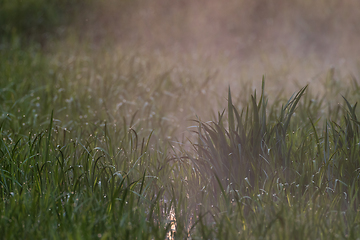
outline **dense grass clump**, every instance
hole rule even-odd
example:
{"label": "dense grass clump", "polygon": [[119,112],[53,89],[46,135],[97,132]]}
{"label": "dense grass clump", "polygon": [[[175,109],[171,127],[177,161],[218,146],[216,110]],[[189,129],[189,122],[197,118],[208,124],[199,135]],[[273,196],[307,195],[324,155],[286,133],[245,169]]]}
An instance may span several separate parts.
{"label": "dense grass clump", "polygon": [[220,113],[217,121],[212,124],[199,122],[199,144],[195,145],[200,158],[195,162],[209,163],[207,172],[214,172],[226,184],[239,184],[245,177],[251,186],[259,188],[259,183],[266,179],[271,179],[273,173],[278,174],[287,181],[293,181],[299,176],[302,182],[311,179],[306,174],[313,174],[323,168],[326,173],[323,177],[326,183],[336,181],[351,184],[357,174],[355,170],[359,168],[357,159],[359,148],[359,125],[356,108],[356,104],[352,106],[344,96],[343,99],[345,106],[337,110],[335,116],[333,108],[329,110],[334,118],[340,121],[323,118],[324,123],[320,126],[321,113],[313,111],[322,108],[308,98],[304,102],[300,101],[307,87],[303,88],[284,103],[280,103],[277,99],[271,106],[267,107],[268,101],[264,92],[264,79],[262,93],[258,102],[255,93],[247,106],[240,111],[235,108],[232,102],[230,90],[228,97],[228,108],[227,129],[224,123],[224,112]]}
{"label": "dense grass clump", "polygon": [[[48,128],[41,132],[31,133],[27,136],[2,136],[1,145],[2,160],[1,171],[1,196],[3,200],[1,209],[2,221],[2,234],[6,239],[15,238],[68,238],[72,236],[76,238],[95,238],[104,234],[117,238],[164,238],[169,225],[165,212],[160,214],[160,203],[159,199],[163,197],[163,191],[156,190],[162,188],[158,184],[161,171],[169,171],[166,166],[151,166],[154,161],[160,162],[164,160],[162,156],[151,152],[148,148],[148,141],[138,143],[134,132],[121,129],[108,133],[105,125],[102,129],[95,127],[90,127],[75,133],[67,133],[66,130],[61,131],[57,125],[50,121]],[[116,149],[111,148],[110,140],[118,140]]]}
{"label": "dense grass clump", "polygon": [[[198,121],[198,143],[193,144],[198,157],[189,156],[201,177],[209,180],[202,197],[207,200],[211,207],[216,206],[215,213],[202,205],[199,209],[199,221],[208,220],[207,224],[200,224],[201,228],[205,228],[206,236],[212,238],[222,238],[226,232],[230,238],[266,238],[307,239],[347,237],[352,238],[359,235],[358,219],[359,191],[359,123],[357,115],[356,104],[352,106],[344,96],[344,105],[339,109],[329,109],[330,115],[339,121],[324,118],[320,112],[322,101],[317,103],[308,96],[305,87],[295,94],[286,102],[275,100],[270,107],[264,91],[264,80],[259,102],[254,92],[245,108],[239,110],[233,105],[230,90],[228,96],[228,116],[226,122],[224,112],[220,113],[217,121],[211,123]],[[216,230],[207,226],[212,220],[217,227]],[[211,213],[211,217],[203,218],[201,214]],[[300,99],[305,95],[305,100]]]}
{"label": "dense grass clump", "polygon": [[[159,215],[159,203],[155,199],[162,197],[161,185],[156,187],[162,171],[170,172],[163,163],[165,158],[162,154],[150,149],[149,145],[151,134],[141,139],[126,123],[120,126],[112,125],[108,126],[106,122],[99,123],[80,121],[74,123],[68,122],[64,124],[55,115],[61,116],[61,110],[50,110],[57,106],[51,85],[52,74],[48,72],[48,66],[43,56],[32,49],[18,49],[14,47],[9,50],[2,50],[1,58],[1,114],[0,123],[1,137],[0,141],[1,177],[1,234],[5,239],[28,238],[96,238],[104,234],[120,238],[164,238],[168,224],[167,215]],[[147,221],[158,217],[158,221]],[[107,222],[116,222],[118,226]],[[144,230],[138,232],[139,227]],[[133,222],[135,216],[138,220]],[[145,223],[147,230],[143,229]]]}

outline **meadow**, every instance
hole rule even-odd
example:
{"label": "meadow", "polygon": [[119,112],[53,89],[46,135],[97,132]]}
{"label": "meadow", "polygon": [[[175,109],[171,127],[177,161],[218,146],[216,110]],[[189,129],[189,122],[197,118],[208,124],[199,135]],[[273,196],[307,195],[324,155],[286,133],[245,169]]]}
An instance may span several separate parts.
{"label": "meadow", "polygon": [[201,61],[188,56],[181,62],[175,65],[160,54],[150,54],[118,47],[111,41],[94,46],[93,42],[77,34],[69,25],[79,20],[74,15],[64,17],[63,11],[75,12],[89,2],[53,1],[31,0],[37,4],[13,5],[14,1],[2,0],[0,13],[1,31],[0,56],[0,212],[0,236],[6,239],[360,239],[359,183],[360,159],[360,116],[357,104],[360,94],[359,80],[353,75],[341,76],[332,68],[319,77],[317,84],[305,84],[292,92],[276,90],[277,83],[269,82],[265,76],[256,80],[254,87],[250,81],[239,81],[235,87],[221,86],[215,70],[206,68]]}

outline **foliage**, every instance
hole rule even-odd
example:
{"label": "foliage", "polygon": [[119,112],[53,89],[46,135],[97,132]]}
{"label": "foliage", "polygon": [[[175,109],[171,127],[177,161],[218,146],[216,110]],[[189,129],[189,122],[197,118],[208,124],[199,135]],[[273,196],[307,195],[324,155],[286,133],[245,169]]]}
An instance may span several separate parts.
{"label": "foliage", "polygon": [[[359,124],[356,108],[356,104],[352,106],[344,96],[344,107],[336,112],[330,110],[332,116],[340,120],[323,119],[323,125],[320,124],[321,113],[315,112],[322,106],[313,106],[308,95],[305,101],[301,101],[307,87],[302,88],[285,103],[281,103],[277,99],[270,107],[264,91],[265,82],[263,78],[262,91],[259,102],[254,93],[245,108],[240,111],[233,105],[230,90],[228,96],[228,118],[225,122],[224,112],[218,114],[217,122],[207,123],[198,120],[198,143],[193,144],[198,156],[188,155],[202,177],[209,180],[205,197],[213,206],[217,205],[217,214],[212,213],[208,221],[214,221],[216,228],[209,228],[207,224],[200,223],[207,238],[229,238],[221,234],[228,234],[232,239],[241,238],[277,238],[281,236],[286,239],[316,239],[325,236],[337,238],[341,235],[350,237],[359,232],[357,225],[359,190]],[[198,210],[199,221],[203,220],[201,213],[209,211],[205,206]],[[308,229],[311,225],[324,230],[321,234]],[[332,213],[344,211],[344,218],[332,216]],[[322,221],[320,215],[328,216]],[[353,219],[350,223],[346,222],[348,218]]]}
{"label": "foliage", "polygon": [[[0,234],[5,239],[33,238],[70,239],[161,239],[169,238],[216,239],[356,239],[359,235],[359,162],[360,123],[356,100],[360,94],[357,81],[354,77],[350,85],[338,84],[331,69],[325,83],[326,92],[322,95],[315,95],[310,92],[311,85],[300,89],[286,101],[281,97],[267,96],[263,78],[260,97],[256,92],[240,103],[228,88],[227,110],[219,112],[213,123],[200,120],[203,112],[214,110],[215,93],[210,91],[212,83],[212,73],[202,74],[203,79],[180,68],[164,68],[153,59],[144,59],[135,54],[104,48],[94,49],[76,39],[66,45],[70,48],[45,54],[34,44],[30,43],[25,47],[18,41],[20,34],[11,40],[2,42],[0,50],[0,197]],[[19,7],[22,2],[2,1],[0,10],[10,15],[0,15],[10,24],[16,16],[9,9],[43,12],[55,10],[44,5],[55,6],[58,1],[31,1]],[[188,140],[179,140],[181,124],[194,115],[199,115],[195,135],[187,134]],[[28,29],[20,19],[11,29]],[[343,92],[342,104],[335,104],[334,96],[340,97]],[[206,98],[205,92],[210,92],[213,99]],[[44,29],[50,27],[51,21],[44,24]],[[238,93],[245,99],[246,91]],[[41,22],[30,26],[42,26]]]}
{"label": "foliage", "polygon": [[79,7],[84,0],[69,1],[71,0],[0,0],[0,35],[4,38],[12,38],[19,35],[27,40],[45,41],[50,32],[54,33],[54,29],[67,21],[76,7]]}

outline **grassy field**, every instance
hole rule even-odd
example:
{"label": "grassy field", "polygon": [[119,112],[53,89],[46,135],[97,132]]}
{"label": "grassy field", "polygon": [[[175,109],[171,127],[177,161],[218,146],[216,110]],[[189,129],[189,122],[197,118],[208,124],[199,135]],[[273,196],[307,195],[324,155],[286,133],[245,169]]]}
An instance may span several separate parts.
{"label": "grassy field", "polygon": [[[278,83],[269,83],[266,77],[258,79],[256,91],[249,82],[241,81],[235,89],[220,87],[215,70],[204,67],[191,57],[176,65],[160,54],[144,55],[137,51],[120,48],[110,41],[96,45],[80,36],[72,29],[62,32],[75,17],[71,14],[66,19],[61,9],[77,9],[85,1],[79,3],[34,0],[28,5],[15,5],[14,1],[2,0],[0,14],[2,39],[0,45],[0,194],[0,235],[5,239],[360,239],[360,185],[360,117],[357,103],[360,93],[359,80],[354,77],[339,77],[334,69],[330,69],[313,89],[311,84],[302,86],[294,92],[266,91],[275,87]],[[42,16],[29,22],[18,16]],[[182,64],[190,59],[192,66]],[[31,32],[26,24],[33,26]]]}

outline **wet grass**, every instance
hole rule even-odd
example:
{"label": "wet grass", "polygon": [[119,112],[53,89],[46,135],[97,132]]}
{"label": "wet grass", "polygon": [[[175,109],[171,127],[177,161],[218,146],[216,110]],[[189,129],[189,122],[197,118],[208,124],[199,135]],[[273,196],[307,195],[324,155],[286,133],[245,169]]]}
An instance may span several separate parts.
{"label": "wet grass", "polygon": [[[10,47],[1,49],[1,120],[1,233],[6,239],[27,238],[84,238],[163,239],[172,234],[175,238],[236,239],[301,239],[356,238],[359,233],[359,122],[355,99],[358,95],[356,79],[348,88],[340,104],[329,104],[335,100],[325,96],[314,96],[307,90],[312,86],[305,86],[286,100],[280,97],[268,98],[264,78],[260,95],[255,92],[246,101],[236,104],[229,88],[227,108],[212,122],[196,121],[195,135],[188,140],[176,140],[177,126],[171,121],[164,120],[169,115],[177,117],[178,110],[192,103],[193,108],[202,106],[191,96],[207,86],[187,80],[179,84],[178,79],[184,76],[182,72],[154,73],[151,65],[147,66],[134,56],[115,59],[104,53],[100,61],[92,55],[62,53],[58,55],[46,56],[35,47],[20,48],[14,43],[8,43]],[[190,141],[193,148],[184,147]],[[170,231],[176,225],[176,232]],[[329,89],[335,91],[344,89]]]}
{"label": "wet grass", "polygon": [[[344,96],[342,106],[328,110],[330,115],[339,121],[328,119],[318,110],[323,108],[310,100],[305,87],[295,93],[287,102],[275,100],[270,107],[264,91],[264,79],[262,91],[259,101],[256,97],[256,91],[251,97],[247,105],[239,110],[232,104],[230,89],[228,97],[228,117],[221,113],[216,121],[209,123],[198,121],[199,127],[197,133],[200,139],[194,145],[194,149],[197,153],[196,157],[189,157],[196,167],[201,176],[210,180],[204,190],[208,204],[202,205],[198,210],[199,216],[203,213],[207,213],[207,224],[200,224],[207,238],[225,239],[229,238],[260,239],[292,239],[355,238],[359,233],[358,221],[359,177],[359,137],[356,103],[352,106]],[[210,222],[217,227],[209,227]]]}
{"label": "wet grass", "polygon": [[[197,71],[181,66],[170,66],[159,60],[114,48],[95,48],[74,37],[67,40],[66,49],[53,45],[53,49],[44,52],[37,43],[24,45],[17,34],[8,39],[2,40],[0,51],[0,202],[0,234],[5,239],[165,239],[170,237],[180,239],[354,239],[360,235],[359,220],[360,119],[356,102],[359,98],[359,81],[352,76],[351,81],[336,78],[332,68],[323,82],[323,90],[316,95],[311,89],[312,85],[305,86],[292,94],[268,95],[266,77],[262,81],[262,88],[250,95],[246,84],[236,95],[230,87],[228,92],[214,92],[214,73],[206,70]],[[190,133],[184,133],[184,127],[195,125]],[[224,110],[215,114],[218,101]]]}

